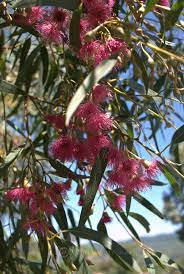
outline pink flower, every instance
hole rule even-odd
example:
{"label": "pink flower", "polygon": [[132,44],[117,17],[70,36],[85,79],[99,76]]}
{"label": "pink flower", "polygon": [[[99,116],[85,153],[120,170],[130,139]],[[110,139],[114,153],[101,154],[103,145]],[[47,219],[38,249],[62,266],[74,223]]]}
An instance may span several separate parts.
{"label": "pink flower", "polygon": [[55,208],[53,204],[48,198],[39,197],[39,196],[35,199],[34,199],[30,205],[30,210],[33,216],[34,215],[39,214],[37,213],[41,211],[40,210],[44,213],[49,216],[50,215],[54,214],[56,210],[56,206]]}
{"label": "pink flower", "polygon": [[91,160],[90,152],[87,141],[86,140],[84,141],[79,141],[76,146],[75,155],[76,156],[74,156],[76,160],[80,162],[84,162],[87,161],[87,163],[90,158]]}
{"label": "pink flower", "polygon": [[36,24],[36,28],[38,32],[39,32],[43,39],[49,42],[60,43],[62,43],[64,38],[64,34],[63,33],[60,29],[57,23],[48,21],[44,21],[44,22]]}
{"label": "pink flower", "polygon": [[92,66],[95,66],[102,62],[104,60],[108,58],[108,56],[105,45],[99,40],[95,40],[95,41],[88,42],[83,45],[80,50],[79,54],[79,58],[85,62]]}
{"label": "pink flower", "polygon": [[38,22],[43,19],[44,11],[41,7],[37,6],[33,7],[32,7],[31,11],[28,13],[27,20],[28,24],[32,25],[37,23]]}
{"label": "pink flower", "polygon": [[97,114],[101,113],[100,112],[100,111],[97,106],[93,103],[91,102],[87,102],[87,103],[80,105],[76,113],[76,117],[82,119],[89,119],[92,115]]}
{"label": "pink flower", "polygon": [[149,166],[148,167],[147,169],[146,167],[146,172],[149,178],[150,176],[151,178],[157,175],[157,174],[160,170],[158,164],[158,162],[156,161],[152,161],[154,162],[151,162]]}
{"label": "pink flower", "polygon": [[84,205],[84,201],[83,196],[84,195],[80,196],[80,198],[78,202],[79,207],[80,206],[83,206]]}
{"label": "pink flower", "polygon": [[84,17],[86,18],[81,19],[80,22],[80,35],[81,43],[84,38],[87,32],[91,30],[90,22],[89,22],[88,18]]}
{"label": "pink flower", "polygon": [[160,0],[159,3],[159,5],[169,7],[170,5],[170,1],[168,0]]}
{"label": "pink flower", "polygon": [[102,23],[108,19],[112,16],[112,12],[113,2],[112,0],[108,1],[100,0],[95,0],[91,1],[89,0],[85,0],[83,1],[86,9],[90,24],[93,26],[95,26],[99,24],[100,23]]}
{"label": "pink flower", "polygon": [[86,130],[87,131],[95,135],[97,135],[101,134],[102,131],[107,131],[112,129],[112,120],[108,115],[101,112],[90,116],[90,118],[86,120],[85,126]]}
{"label": "pink flower", "polygon": [[64,129],[65,127],[65,117],[62,115],[49,114],[45,116],[45,120],[49,122],[51,124],[57,129]]}
{"label": "pink flower", "polygon": [[119,196],[115,195],[112,203],[112,206],[115,210],[120,211],[124,205],[125,203],[125,196],[123,195],[117,195]]}
{"label": "pink flower", "polygon": [[108,214],[107,212],[104,212],[100,221],[100,222],[106,224],[104,223],[109,223],[113,220],[112,219]]}
{"label": "pink flower", "polygon": [[148,177],[144,176],[138,176],[140,177],[136,177],[129,181],[127,181],[127,183],[124,188],[124,192],[127,194],[136,192],[140,192],[145,190],[150,187],[151,187],[151,182],[152,182]]}
{"label": "pink flower", "polygon": [[111,141],[108,137],[103,135],[98,135],[100,136],[95,136],[89,137],[88,141],[86,142],[88,142],[88,146],[91,152],[92,158],[92,162],[94,161],[102,148],[110,148],[112,145]]}
{"label": "pink flower", "polygon": [[64,30],[69,27],[70,19],[70,15],[69,11],[66,10],[61,8],[54,8],[51,14],[51,20],[54,21]]}
{"label": "pink flower", "polygon": [[74,159],[75,152],[76,148],[76,142],[73,138],[66,136],[62,136],[62,137],[54,141],[52,145],[50,147],[50,151],[53,157],[56,159],[63,161],[70,161]]}
{"label": "pink flower", "polygon": [[34,197],[35,194],[29,190],[30,189],[25,187],[21,187],[19,188],[15,188],[11,190],[8,191],[7,194],[6,193],[8,199],[14,201],[18,200],[19,201],[23,203],[26,203],[31,200],[30,199]]}
{"label": "pink flower", "polygon": [[36,233],[44,235],[49,228],[47,223],[42,221],[35,218],[36,219],[28,219],[30,220],[26,222],[23,226],[24,229],[29,230],[29,228],[32,232],[36,232]]}
{"label": "pink flower", "polygon": [[62,184],[56,183],[55,182],[52,186],[53,191],[57,194],[64,194],[64,196],[69,189],[70,191],[71,185],[71,181],[69,180],[65,183],[60,183]]}
{"label": "pink flower", "polygon": [[109,165],[112,165],[113,167],[114,168],[120,166],[122,162],[124,159],[123,152],[120,150],[112,146],[112,148],[111,146],[108,153]]}
{"label": "pink flower", "polygon": [[128,182],[135,176],[137,175],[140,164],[138,160],[134,159],[126,159],[119,163],[119,165],[115,165],[110,173],[108,182],[114,184],[112,185],[124,186],[128,179]]}
{"label": "pink flower", "polygon": [[85,189],[79,186],[76,191],[76,194],[82,196],[85,194]]}
{"label": "pink flower", "polygon": [[103,42],[99,40],[95,40],[90,42],[85,43],[80,49],[79,58],[90,65],[95,66],[107,59],[112,55],[118,53],[123,61],[129,54],[129,50],[127,44],[123,40],[119,39],[110,39],[103,43]]}
{"label": "pink flower", "polygon": [[92,98],[94,102],[98,104],[103,103],[108,97],[108,99],[112,99],[112,93],[109,87],[105,85],[98,85],[94,87],[92,93]]}

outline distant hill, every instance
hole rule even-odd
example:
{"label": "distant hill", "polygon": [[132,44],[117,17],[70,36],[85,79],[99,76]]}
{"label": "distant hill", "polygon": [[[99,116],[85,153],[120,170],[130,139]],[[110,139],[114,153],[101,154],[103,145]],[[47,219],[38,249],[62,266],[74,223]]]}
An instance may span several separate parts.
{"label": "distant hill", "polygon": [[[177,235],[171,234],[161,234],[161,235],[141,237],[141,241],[156,251],[159,251],[171,258],[184,267],[184,243],[178,240]],[[93,274],[128,274],[131,272],[125,271],[122,272],[122,268],[112,261],[107,254],[103,248],[97,244],[94,244],[100,255],[99,257],[90,249],[88,244],[84,247],[84,251],[87,251],[88,255],[91,260],[95,265],[91,269]],[[134,241],[130,240],[126,241],[120,242],[132,255],[136,257],[138,261],[143,268],[144,263],[142,254],[140,254],[140,249],[138,249]],[[156,273],[161,274],[166,274],[166,271],[162,270],[161,268],[157,268]],[[179,274],[180,272],[171,269],[167,274]]]}
{"label": "distant hill", "polygon": [[[159,235],[154,236],[148,237],[150,236],[142,237],[141,238],[142,242],[153,248],[155,250],[162,251],[160,252],[166,253],[166,254],[174,259],[181,257],[181,254],[184,258],[184,242],[183,242],[178,239],[176,234],[161,234]],[[132,241],[128,241],[126,242],[130,242]]]}

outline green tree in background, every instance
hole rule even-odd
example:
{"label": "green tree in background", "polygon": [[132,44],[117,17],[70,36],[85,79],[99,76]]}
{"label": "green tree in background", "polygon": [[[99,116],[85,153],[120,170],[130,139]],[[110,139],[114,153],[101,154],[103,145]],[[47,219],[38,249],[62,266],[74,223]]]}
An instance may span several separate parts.
{"label": "green tree in background", "polygon": [[[164,198],[164,214],[166,218],[174,224],[179,225],[179,227],[177,231],[178,236],[181,241],[184,241],[184,180],[181,178],[176,176],[177,183],[179,188],[179,193],[175,193],[171,188],[169,193],[165,193]],[[171,150],[172,155],[171,160],[177,163],[178,163],[177,169],[181,172],[183,172],[183,166],[184,158],[183,149],[184,147],[182,143],[181,144],[175,145]]]}
{"label": "green tree in background", "polygon": [[[178,164],[178,156],[172,161],[165,156],[165,150],[173,149],[184,140],[183,117],[176,109],[183,106],[183,29],[183,1],[153,0],[80,0],[12,0],[0,2],[0,91],[1,95],[0,108],[0,206],[1,210],[0,223],[0,273],[90,273],[91,263],[80,240],[87,239],[96,253],[94,242],[100,244],[108,255],[120,266],[123,271],[138,273],[155,273],[158,266],[165,271],[171,268],[183,274],[183,268],[166,255],[149,247],[143,243],[132,224],[132,220],[139,222],[147,232],[151,231],[149,221],[141,213],[132,211],[132,201],[135,201],[160,218],[164,218],[157,206],[142,196],[142,192],[151,190],[152,186],[159,187],[164,184],[158,180],[157,174],[163,173],[175,192],[179,192],[176,176],[182,180],[184,176]],[[108,237],[108,223],[115,220],[121,223],[134,241],[144,261],[143,266],[128,249]],[[160,143],[160,136],[166,129],[174,128],[175,133],[170,143],[169,137],[163,147]],[[99,225],[93,224],[91,216],[96,216]]]}

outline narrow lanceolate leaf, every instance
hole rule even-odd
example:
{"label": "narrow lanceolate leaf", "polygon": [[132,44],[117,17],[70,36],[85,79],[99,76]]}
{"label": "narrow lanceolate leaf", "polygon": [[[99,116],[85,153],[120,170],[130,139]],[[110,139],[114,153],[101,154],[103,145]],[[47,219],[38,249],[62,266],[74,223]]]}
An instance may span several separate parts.
{"label": "narrow lanceolate leaf", "polygon": [[45,236],[42,236],[38,234],[37,237],[38,235],[38,243],[39,247],[42,260],[41,269],[41,273],[45,273],[46,271],[47,266],[48,250],[48,245],[47,240]]}
{"label": "narrow lanceolate leaf", "polygon": [[131,206],[132,196],[130,195],[126,195],[126,213],[128,217]]}
{"label": "narrow lanceolate leaf", "polygon": [[79,222],[79,226],[80,226],[84,225],[88,218],[90,214],[91,208],[97,192],[103,175],[107,165],[108,159],[107,160],[107,155],[108,149],[104,148],[100,151],[100,152],[92,169],[89,183],[87,187],[86,193],[84,199],[84,204],[82,208],[81,214]]}
{"label": "narrow lanceolate leaf", "polygon": [[137,213],[131,212],[129,212],[129,216],[130,216],[136,220],[144,227],[147,232],[151,231],[150,230],[150,225],[148,221],[141,215]]}
{"label": "narrow lanceolate leaf", "polygon": [[3,92],[11,94],[22,95],[26,94],[24,93],[26,92],[22,90],[15,85],[10,83],[7,81],[0,79],[0,91]]}
{"label": "narrow lanceolate leaf", "polygon": [[118,213],[122,219],[123,221],[129,229],[134,236],[140,241],[140,239],[136,231],[132,225],[128,218],[125,214],[124,212],[118,212]]}
{"label": "narrow lanceolate leaf", "polygon": [[[83,254],[72,242],[68,241],[65,240],[58,237],[55,237],[54,240],[59,250],[65,264],[72,272],[75,271],[79,271],[80,273],[81,268],[88,268],[87,267],[85,258]],[[87,273],[86,271],[85,273]],[[85,267],[84,266],[85,264]]]}
{"label": "narrow lanceolate leaf", "polygon": [[148,0],[146,4],[145,11],[144,10],[144,15],[145,15],[149,12],[153,10],[154,6],[158,3],[159,0]]}
{"label": "narrow lanceolate leaf", "polygon": [[112,258],[114,254],[116,257],[117,258],[123,262],[126,268],[135,273],[143,273],[135,259],[131,256],[127,250],[117,243],[108,237],[105,233],[98,231],[98,232],[91,229],[86,228],[82,227],[84,228],[77,228],[68,230],[73,234],[79,237],[93,241],[97,242],[100,244],[112,254]]}
{"label": "narrow lanceolate leaf", "polygon": [[81,6],[79,6],[73,13],[70,25],[69,40],[70,38],[70,45],[75,51],[79,51],[80,47],[81,47],[80,30],[80,21],[82,9],[81,11]]}
{"label": "narrow lanceolate leaf", "polygon": [[165,17],[165,30],[167,31],[173,27],[177,21],[184,7],[184,2],[183,0],[179,0],[177,1],[172,5],[171,9],[167,14]]}
{"label": "narrow lanceolate leaf", "polygon": [[57,172],[52,172],[52,174],[53,174],[60,177],[64,178],[68,178],[73,180],[77,182],[82,179],[87,179],[88,177],[86,176],[77,174],[72,171],[67,167],[60,162],[56,160],[50,159],[49,158],[49,162],[51,165],[56,171]]}
{"label": "narrow lanceolate leaf", "polygon": [[[71,209],[68,209],[68,214],[72,227],[75,228],[76,226],[75,218],[74,217],[73,213]],[[79,248],[80,246],[80,240],[77,236],[76,239],[77,242]]]}
{"label": "narrow lanceolate leaf", "polygon": [[136,65],[141,72],[143,82],[146,90],[148,90],[149,84],[149,79],[147,74],[147,70],[146,69],[145,64],[144,64],[142,59],[136,51],[134,50],[132,53],[133,59]]}
{"label": "narrow lanceolate leaf", "polygon": [[14,6],[16,8],[22,8],[36,6],[55,6],[64,8],[70,10],[75,10],[77,8],[80,1],[78,0],[17,0]]}
{"label": "narrow lanceolate leaf", "polygon": [[47,48],[43,46],[43,47],[40,48],[40,54],[42,63],[43,71],[42,76],[42,80],[43,84],[45,83],[48,75],[49,65],[49,57],[48,53]]}
{"label": "narrow lanceolate leaf", "polygon": [[137,193],[138,194],[135,194],[133,195],[134,199],[142,205],[149,210],[154,214],[156,215],[162,219],[164,218],[161,212],[152,204],[145,198],[141,196],[141,195]]}
{"label": "narrow lanceolate leaf", "polygon": [[166,255],[158,251],[152,251],[154,252],[149,252],[149,253],[152,257],[159,265],[173,268],[179,271],[181,272],[179,273],[184,273],[184,269],[174,261]]}
{"label": "narrow lanceolate leaf", "polygon": [[176,178],[174,177],[168,168],[164,165],[160,163],[159,162],[159,167],[162,172],[165,176],[168,181],[174,190],[176,194],[178,194],[180,190],[178,185],[177,182]]}
{"label": "narrow lanceolate leaf", "polygon": [[177,144],[183,142],[184,142],[184,125],[180,127],[180,128],[176,130],[172,138],[172,144]]}
{"label": "narrow lanceolate leaf", "polygon": [[109,73],[111,72],[117,61],[116,59],[110,59],[104,61],[95,68],[85,79],[81,85],[76,92],[69,104],[66,113],[66,124],[68,127],[71,118],[77,109],[80,104],[84,99],[87,93],[91,91],[94,85],[95,85],[104,77]]}
{"label": "narrow lanceolate leaf", "polygon": [[0,175],[4,173],[8,168],[16,159],[21,153],[24,149],[25,145],[22,145],[13,150],[5,157],[4,161],[0,166]]}
{"label": "narrow lanceolate leaf", "polygon": [[156,270],[154,265],[152,261],[145,251],[143,250],[144,259],[147,269],[148,273],[152,274],[156,274]]}
{"label": "narrow lanceolate leaf", "polygon": [[[68,228],[68,223],[67,218],[64,207],[62,203],[60,203],[59,205],[58,203],[57,209],[54,215],[54,217],[56,220],[59,226],[60,230],[67,230]],[[65,233],[64,235],[66,240],[70,240],[69,241],[71,240],[70,235],[69,233]]]}
{"label": "narrow lanceolate leaf", "polygon": [[[129,270],[129,269],[122,258],[115,253],[106,248],[107,253],[108,253],[115,262],[124,268],[124,269]],[[106,227],[104,223],[99,222],[98,226],[97,227],[98,231],[103,233],[108,236]]]}

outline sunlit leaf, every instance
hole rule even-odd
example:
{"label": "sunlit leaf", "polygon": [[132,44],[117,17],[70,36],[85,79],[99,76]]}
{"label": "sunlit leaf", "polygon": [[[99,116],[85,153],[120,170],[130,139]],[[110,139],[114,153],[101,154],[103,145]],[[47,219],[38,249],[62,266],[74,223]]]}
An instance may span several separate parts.
{"label": "sunlit leaf", "polygon": [[97,66],[86,78],[76,92],[69,104],[67,109],[66,116],[66,125],[69,125],[70,120],[74,113],[77,109],[80,104],[84,99],[88,92],[92,90],[93,86],[95,85],[104,77],[110,72],[115,65],[117,61],[116,59],[110,59],[104,61]]}

